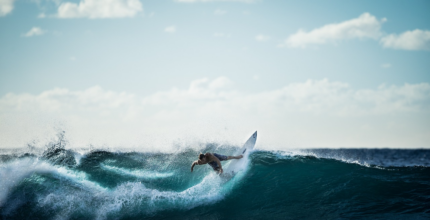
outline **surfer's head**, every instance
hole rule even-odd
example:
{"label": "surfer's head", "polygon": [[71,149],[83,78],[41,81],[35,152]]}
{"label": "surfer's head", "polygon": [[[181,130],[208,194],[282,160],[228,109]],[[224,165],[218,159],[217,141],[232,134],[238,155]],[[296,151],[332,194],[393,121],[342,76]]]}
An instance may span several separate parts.
{"label": "surfer's head", "polygon": [[199,158],[201,160],[203,160],[205,157],[206,156],[202,153],[200,153]]}

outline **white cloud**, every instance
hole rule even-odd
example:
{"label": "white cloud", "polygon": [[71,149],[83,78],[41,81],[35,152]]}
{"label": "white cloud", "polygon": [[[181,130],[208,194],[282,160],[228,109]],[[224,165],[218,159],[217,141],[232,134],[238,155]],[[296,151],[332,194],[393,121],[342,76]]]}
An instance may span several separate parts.
{"label": "white cloud", "polygon": [[34,27],[32,28],[26,33],[22,35],[26,37],[38,36],[43,35],[45,32],[46,34],[46,31],[41,29],[40,27]]}
{"label": "white cloud", "polygon": [[206,2],[236,2],[249,3],[253,3],[257,1],[258,0],[175,0],[176,2],[185,3],[189,3]]}
{"label": "white cloud", "polygon": [[231,37],[231,34],[219,32],[215,32],[213,36],[216,37],[223,38],[223,37],[227,38]]}
{"label": "white cloud", "polygon": [[382,38],[381,41],[383,47],[388,48],[408,50],[430,50],[430,31],[417,29],[412,31],[407,31],[399,35],[393,34],[391,34]]}
{"label": "white cloud", "polygon": [[227,11],[219,9],[218,9],[214,11],[214,15],[223,15],[227,13]]}
{"label": "white cloud", "polygon": [[40,13],[38,16],[38,18],[45,18],[46,17],[45,13]]}
{"label": "white cloud", "polygon": [[177,29],[175,26],[169,26],[165,28],[164,31],[168,33],[175,33]]}
{"label": "white cloud", "polygon": [[113,18],[132,17],[143,10],[141,2],[138,0],[111,0],[107,1],[103,0],[81,0],[78,4],[70,2],[65,2],[60,5],[58,9],[58,18],[89,18],[93,19],[98,18]]}
{"label": "white cloud", "polygon": [[367,38],[374,39],[378,39],[382,34],[380,30],[382,24],[387,20],[384,18],[379,20],[374,16],[368,13],[364,13],[357,18],[349,20],[339,23],[329,24],[319,28],[317,28],[309,32],[301,30],[287,38],[282,46],[305,48],[309,45],[332,43],[345,39],[352,39],[357,38],[362,39]]}
{"label": "white cloud", "polygon": [[233,84],[233,82],[229,79],[226,77],[220,77],[218,78],[217,78],[208,84],[208,88],[214,90],[219,89],[223,89]]}
{"label": "white cloud", "polygon": [[14,7],[14,1],[16,0],[0,0],[0,16],[4,16],[12,12],[12,11]]}
{"label": "white cloud", "polygon": [[[97,86],[81,91],[72,91],[65,89],[58,89],[49,90],[37,95],[10,93],[0,98],[0,146],[10,146],[21,147],[35,139],[39,139],[46,128],[59,121],[63,122],[72,147],[85,147],[89,144],[115,146],[156,146],[155,151],[162,148],[148,141],[148,137],[161,137],[162,142],[174,141],[179,137],[194,136],[204,140],[241,142],[245,133],[258,129],[265,136],[259,141],[259,146],[268,148],[273,144],[283,145],[297,137],[299,142],[307,146],[345,147],[350,146],[410,147],[429,146],[430,139],[427,135],[430,129],[425,119],[429,118],[430,98],[430,84],[426,83],[393,86],[382,85],[374,89],[354,89],[347,83],[330,81],[326,79],[292,83],[281,88],[258,92],[240,91],[232,81],[224,76],[213,80],[206,78],[192,81],[187,89],[172,88],[166,91],[160,91],[147,96],[138,96],[130,93],[109,91]],[[225,127],[231,128],[228,132],[223,132]],[[365,130],[359,129],[366,126]]]}
{"label": "white cloud", "polygon": [[262,34],[260,34],[255,37],[255,38],[257,41],[264,42],[270,40],[270,36],[264,35]]}

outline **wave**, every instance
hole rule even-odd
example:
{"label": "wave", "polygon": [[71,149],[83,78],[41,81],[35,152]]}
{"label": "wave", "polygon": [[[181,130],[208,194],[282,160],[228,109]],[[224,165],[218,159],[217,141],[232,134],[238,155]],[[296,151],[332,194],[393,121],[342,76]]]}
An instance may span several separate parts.
{"label": "wave", "polygon": [[[74,172],[62,167],[56,167],[44,162],[31,161],[27,159],[22,161],[15,161],[2,167],[1,171],[10,169],[10,173],[2,173],[2,177],[6,176],[11,178],[2,178],[3,180],[7,179],[10,181],[1,181],[2,186],[6,188],[5,192],[13,191],[13,188],[20,184],[38,185],[33,187],[39,189],[36,196],[35,205],[43,209],[48,213],[52,212],[56,213],[54,219],[67,219],[74,216],[89,215],[97,219],[105,219],[116,215],[120,212],[134,211],[134,215],[139,214],[143,214],[147,215],[161,210],[176,209],[191,209],[200,205],[209,205],[223,199],[225,194],[228,193],[228,189],[222,189],[223,180],[213,173],[205,176],[202,181],[191,187],[179,192],[171,191],[164,191],[148,188],[142,182],[125,182],[112,189],[108,189],[101,187],[96,183],[89,180],[85,174],[81,172]],[[13,202],[9,203],[10,198],[3,194],[0,207],[5,206],[5,210],[2,215],[8,216],[18,209],[15,205],[22,205],[22,203]],[[44,174],[62,181],[61,187],[51,188],[54,182],[48,182],[47,178],[39,178]],[[26,170],[23,172],[16,174],[16,170]],[[161,174],[161,176],[166,175],[170,176],[173,174]],[[148,174],[142,175],[146,178]],[[118,169],[123,173],[123,169]],[[15,176],[10,174],[15,172]]]}
{"label": "wave", "polygon": [[[365,150],[361,149],[345,150],[322,149],[318,150],[282,151],[254,151],[250,156],[246,171],[242,172],[230,179],[215,174],[209,166],[197,166],[192,174],[189,167],[199,152],[217,152],[228,155],[237,148],[221,148],[212,145],[202,150],[188,149],[176,154],[127,152],[93,150],[78,154],[79,160],[75,160],[77,152],[49,149],[54,153],[38,155],[5,155],[0,162],[0,217],[7,219],[136,219],[147,218],[151,219],[182,218],[241,219],[245,218],[302,219],[342,219],[346,218],[399,219],[406,218],[425,219],[430,217],[430,209],[426,206],[430,201],[430,173],[429,160],[430,150]],[[73,157],[76,163],[70,162]]]}

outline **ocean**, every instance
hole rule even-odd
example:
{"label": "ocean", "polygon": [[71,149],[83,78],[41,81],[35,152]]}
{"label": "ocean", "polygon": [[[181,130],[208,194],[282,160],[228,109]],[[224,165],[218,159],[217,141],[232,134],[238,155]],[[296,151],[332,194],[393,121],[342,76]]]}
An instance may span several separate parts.
{"label": "ocean", "polygon": [[216,175],[208,165],[194,167],[194,172],[190,172],[191,163],[195,160],[200,152],[214,152],[229,155],[240,147],[214,143],[206,143],[201,149],[183,148],[173,153],[142,152],[127,150],[88,149],[70,150],[61,140],[42,149],[0,150],[0,219],[7,219],[430,219],[430,150],[421,149],[413,150],[385,149],[307,149],[278,151],[256,150],[251,153],[247,169],[231,179]]}

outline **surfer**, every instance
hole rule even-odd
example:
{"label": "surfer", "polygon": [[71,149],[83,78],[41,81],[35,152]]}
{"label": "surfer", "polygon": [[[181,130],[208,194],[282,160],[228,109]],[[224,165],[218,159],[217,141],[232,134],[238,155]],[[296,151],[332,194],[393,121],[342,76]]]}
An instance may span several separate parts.
{"label": "surfer", "polygon": [[234,159],[240,159],[244,156],[243,155],[235,156],[228,156],[222,155],[215,153],[208,153],[204,154],[200,153],[199,158],[198,160],[194,161],[191,167],[191,172],[193,172],[193,169],[195,165],[199,165],[208,164],[216,171],[220,174],[224,172],[223,171],[222,166],[220,161],[222,161]]}

